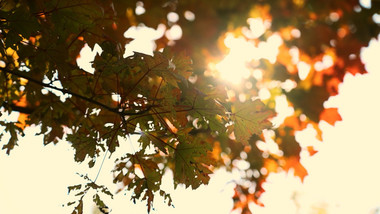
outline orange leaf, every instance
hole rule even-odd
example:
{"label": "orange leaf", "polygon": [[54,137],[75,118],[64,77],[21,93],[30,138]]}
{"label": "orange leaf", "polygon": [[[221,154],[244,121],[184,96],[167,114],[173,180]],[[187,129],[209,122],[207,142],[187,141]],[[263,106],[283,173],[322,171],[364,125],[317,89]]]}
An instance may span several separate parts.
{"label": "orange leaf", "polygon": [[292,115],[294,116],[290,116],[285,119],[283,124],[286,128],[286,126],[291,127],[295,130],[293,131],[299,131],[305,129],[307,127],[307,123],[303,121],[300,120],[298,116]]}
{"label": "orange leaf", "polygon": [[269,159],[265,159],[264,168],[266,168],[268,172],[268,173],[277,172],[278,166],[277,162],[275,160]]}
{"label": "orange leaf", "polygon": [[177,133],[178,131],[178,129],[173,125],[169,119],[165,118],[164,117],[165,123],[166,121],[167,126],[170,130],[172,133]]}
{"label": "orange leaf", "polygon": [[279,48],[279,53],[277,56],[277,62],[284,65],[287,69],[290,74],[294,74],[298,72],[297,71],[296,67],[292,62],[292,57],[289,52],[289,48],[284,45],[281,45]]}
{"label": "orange leaf", "polygon": [[[27,126],[26,122],[28,119],[28,114],[23,113],[19,113],[18,119],[18,123],[14,124],[18,127],[22,129],[23,129]],[[27,105],[26,97],[25,95],[21,97],[20,100],[14,102],[15,105],[19,107],[26,107]]]}
{"label": "orange leaf", "polygon": [[338,87],[341,82],[337,77],[330,79],[327,83],[327,89],[329,93],[333,96],[338,94]]}
{"label": "orange leaf", "polygon": [[328,108],[323,110],[320,115],[320,120],[323,120],[334,126],[336,121],[342,121],[342,119],[339,113],[337,108]]}
{"label": "orange leaf", "polygon": [[311,123],[313,127],[316,131],[317,132],[316,137],[319,141],[323,141],[322,136],[322,131],[319,127],[318,123],[312,122]]}
{"label": "orange leaf", "polygon": [[313,146],[308,146],[307,149],[308,153],[309,151],[310,156],[312,156],[318,152],[318,151],[315,150]]}
{"label": "orange leaf", "polygon": [[28,114],[20,113],[18,117],[18,123],[14,124],[18,127],[22,129],[23,129],[28,126],[26,123],[27,119],[28,121],[28,117],[29,115]]}
{"label": "orange leaf", "polygon": [[26,96],[25,95],[21,97],[18,101],[14,101],[13,103],[17,106],[22,107],[26,107],[27,105]]}
{"label": "orange leaf", "polygon": [[286,162],[283,168],[285,169],[283,170],[289,171],[291,168],[294,169],[294,175],[298,177],[303,181],[304,179],[308,174],[307,170],[302,165],[299,161],[299,157],[297,157],[293,156],[286,159]]}
{"label": "orange leaf", "polygon": [[217,161],[219,161],[221,158],[221,154],[222,150],[220,144],[220,143],[221,142],[218,141],[214,142],[214,144],[213,149],[211,153],[214,160],[215,159]]}

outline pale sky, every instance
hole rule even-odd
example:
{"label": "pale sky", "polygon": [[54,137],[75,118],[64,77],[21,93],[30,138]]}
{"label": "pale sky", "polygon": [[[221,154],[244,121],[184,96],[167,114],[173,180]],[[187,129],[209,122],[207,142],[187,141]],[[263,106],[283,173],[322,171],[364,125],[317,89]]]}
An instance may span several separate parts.
{"label": "pale sky", "polygon": [[[370,42],[371,48],[364,49],[362,55],[367,65],[368,74],[352,76],[348,73],[339,88],[339,95],[326,102],[326,107],[338,107],[343,118],[343,122],[337,122],[334,127],[324,122],[320,122],[320,127],[323,131],[323,142],[318,142],[314,137],[314,131],[311,127],[297,134],[297,138],[300,142],[301,146],[313,143],[317,144],[318,153],[309,158],[304,152],[301,160],[311,175],[307,176],[303,184],[291,174],[281,173],[271,174],[265,186],[266,192],[262,195],[263,208],[252,205],[253,213],[257,214],[282,213],[293,214],[304,213],[309,214],[317,213],[374,214],[375,209],[380,206],[380,154],[380,141],[377,135],[380,118],[380,83],[380,62],[378,58],[380,54],[380,43],[379,38]],[[75,172],[88,173],[89,177],[94,179],[99,168],[100,161],[89,171],[86,164],[80,165],[73,161],[73,152],[68,142],[61,142],[56,145],[42,146],[42,136],[34,136],[39,127],[30,127],[26,130],[26,137],[20,140],[19,144],[8,157],[3,150],[0,154],[0,213],[13,214],[38,213],[69,213],[73,209],[60,206],[70,201],[74,198],[67,195],[67,186],[78,184],[83,181]],[[155,210],[151,212],[155,214],[230,213],[232,206],[233,185],[230,181],[239,178],[237,173],[231,174],[221,170],[215,173],[208,186],[203,186],[194,191],[180,188],[174,191],[169,172],[165,177],[163,188],[172,194],[175,208],[165,206],[160,197],[156,197]],[[129,195],[117,194],[114,200],[110,200],[104,195],[104,199],[112,209],[113,214],[125,213],[136,214],[146,214],[146,208],[144,202],[140,202],[135,205],[129,201]],[[98,180],[99,184],[106,184],[113,192],[117,187],[112,183],[112,176],[110,172],[113,166],[113,161],[107,159]],[[85,202],[85,214],[91,213],[92,208],[91,199]],[[128,141],[122,145],[123,152],[131,149],[131,143]],[[5,137],[0,145],[4,144],[7,137]]]}

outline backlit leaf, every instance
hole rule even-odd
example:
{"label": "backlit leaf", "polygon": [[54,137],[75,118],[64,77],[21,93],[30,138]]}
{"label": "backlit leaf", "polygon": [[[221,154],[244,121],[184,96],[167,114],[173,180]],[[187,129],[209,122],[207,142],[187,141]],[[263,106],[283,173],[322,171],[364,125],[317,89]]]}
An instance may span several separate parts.
{"label": "backlit leaf", "polygon": [[183,184],[187,187],[191,186],[193,190],[197,188],[202,184],[207,184],[210,178],[209,174],[213,172],[208,168],[213,162],[207,154],[212,149],[210,145],[206,142],[193,139],[193,140],[180,141],[175,150],[174,157],[174,181],[175,187],[179,184]]}
{"label": "backlit leaf", "polygon": [[259,100],[255,100],[253,101],[249,100],[244,103],[239,102],[235,102],[232,107],[231,118],[233,122],[235,136],[237,141],[247,143],[250,137],[255,134],[260,135],[262,130],[270,128],[272,125],[268,120],[269,117],[273,115],[273,112],[267,109],[263,103]]}
{"label": "backlit leaf", "polygon": [[320,115],[320,120],[323,120],[327,122],[332,125],[336,125],[334,124],[338,121],[341,121],[342,119],[339,113],[337,108],[328,108],[323,110]]}

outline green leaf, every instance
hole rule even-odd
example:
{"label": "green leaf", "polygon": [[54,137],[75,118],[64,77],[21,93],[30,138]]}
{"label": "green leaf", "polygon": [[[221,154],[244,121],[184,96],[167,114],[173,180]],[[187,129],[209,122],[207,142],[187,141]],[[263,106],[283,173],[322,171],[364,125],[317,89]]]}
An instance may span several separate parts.
{"label": "green leaf", "polygon": [[51,127],[52,128],[50,132],[44,135],[44,144],[46,145],[52,142],[55,144],[58,143],[58,140],[63,138],[63,134],[64,132],[62,126],[54,122],[52,122]]}
{"label": "green leaf", "polygon": [[93,200],[95,203],[99,208],[103,208],[106,207],[105,203],[101,200],[98,194],[96,194],[93,196]]}
{"label": "green leaf", "polygon": [[71,214],[83,214],[83,202],[82,197],[79,201],[78,205],[76,206]]}
{"label": "green leaf", "polygon": [[13,29],[17,34],[21,34],[24,38],[29,38],[33,32],[35,32],[39,30],[40,26],[36,17],[31,14],[26,5],[20,4],[20,7],[17,7],[12,13],[11,12],[9,17],[5,17],[5,18],[9,23],[9,29]]}
{"label": "green leaf", "polygon": [[75,201],[71,202],[68,202],[66,205],[66,206],[70,206],[76,203]]}
{"label": "green leaf", "polygon": [[168,195],[165,191],[161,190],[160,191],[160,196],[164,197],[164,200],[168,200],[168,206],[172,205],[172,199],[169,193]]}
{"label": "green leaf", "polygon": [[147,201],[148,213],[149,213],[153,205],[154,193],[160,190],[161,182],[162,177],[163,173],[159,168],[156,162],[148,155],[144,155],[144,151],[142,150],[133,155],[129,154],[128,156],[133,166],[135,165],[140,166],[142,172],[144,176],[142,179],[137,176],[128,184],[128,190],[133,190],[134,194],[132,197],[133,201],[141,199]]}
{"label": "green leaf", "polygon": [[68,194],[70,194],[70,192],[74,190],[78,190],[81,189],[82,185],[80,183],[79,185],[69,186],[68,189]]}
{"label": "green leaf", "polygon": [[192,116],[199,119],[199,121],[204,121],[205,123],[204,124],[208,126],[212,131],[217,131],[221,133],[225,132],[226,129],[225,124],[225,120],[226,110],[223,105],[222,105],[215,99],[210,99],[200,94],[196,94],[198,95],[194,98],[194,104],[192,112]]}
{"label": "green leaf", "polygon": [[96,139],[93,138],[79,133],[74,133],[76,134],[71,134],[67,135],[67,140],[71,142],[72,142],[72,146],[75,150],[75,158],[74,156],[75,161],[79,162],[83,162],[87,155],[90,157],[94,157],[96,153],[96,148],[97,144]]}
{"label": "green leaf", "polygon": [[191,186],[193,190],[197,188],[202,184],[207,184],[210,178],[209,176],[212,172],[207,166],[211,165],[213,161],[208,155],[207,153],[213,149],[210,144],[204,141],[199,140],[198,138],[192,139],[190,138],[179,142],[175,150],[174,157],[174,184],[176,188],[178,184],[183,184],[187,187]]}
{"label": "green leaf", "polygon": [[140,137],[138,141],[142,144],[142,148],[145,149],[150,145],[152,145],[156,147],[161,151],[166,154],[168,154],[166,147],[167,146],[166,144],[161,138],[158,134],[160,132],[143,132]]}
{"label": "green leaf", "polygon": [[161,183],[162,173],[159,168],[156,162],[155,162],[150,158],[143,154],[143,151],[141,151],[131,156],[131,162],[135,164],[139,164],[144,175],[146,182],[146,188],[150,191],[154,191],[152,192],[158,191]]}
{"label": "green leaf", "polygon": [[3,145],[2,149],[5,150],[6,150],[6,154],[9,155],[11,150],[13,150],[16,145],[17,147],[18,137],[18,133],[22,135],[24,135],[23,134],[22,130],[13,123],[4,123],[5,127],[6,127],[5,130],[7,132],[10,134],[10,137],[7,144]]}
{"label": "green leaf", "polygon": [[178,84],[177,82],[179,81],[176,77],[173,71],[173,70],[175,66],[172,68],[170,68],[170,64],[168,59],[160,52],[154,52],[154,55],[152,56],[147,55],[139,53],[135,53],[136,58],[137,57],[142,57],[145,62],[148,73],[149,71],[148,76],[158,75],[156,76],[162,77],[165,81],[173,86],[178,88]]}
{"label": "green leaf", "polygon": [[279,142],[279,147],[283,152],[283,156],[286,157],[299,156],[299,155],[301,151],[301,147],[297,141],[294,135],[294,131],[295,132],[293,128],[288,126],[284,126],[286,127],[280,127],[280,128],[276,130],[276,136]]}
{"label": "green leaf", "polygon": [[302,88],[297,88],[292,90],[288,93],[286,94],[288,99],[293,103],[295,108],[298,109],[302,109],[302,112],[309,118],[315,122],[319,122],[321,112],[324,110],[323,103],[329,98],[330,94],[326,91],[324,87],[316,86],[314,86],[307,90]]}
{"label": "green leaf", "polygon": [[265,105],[259,100],[255,100],[253,101],[249,100],[243,103],[238,101],[233,103],[231,117],[232,122],[233,120],[234,133],[237,141],[244,143],[248,143],[250,137],[255,134],[260,135],[263,129],[268,129],[273,125],[268,121],[269,117],[273,116],[273,111],[266,109]]}

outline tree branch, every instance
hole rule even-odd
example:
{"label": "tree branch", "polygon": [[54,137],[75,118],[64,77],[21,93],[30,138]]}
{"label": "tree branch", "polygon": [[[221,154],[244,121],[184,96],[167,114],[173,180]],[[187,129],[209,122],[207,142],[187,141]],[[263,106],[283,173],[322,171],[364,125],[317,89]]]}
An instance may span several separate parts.
{"label": "tree branch", "polygon": [[18,106],[14,104],[10,104],[6,102],[3,102],[1,106],[3,106],[5,108],[10,108],[15,111],[26,114],[31,114],[35,109],[27,107],[24,107]]}
{"label": "tree branch", "polygon": [[[143,114],[147,112],[151,109],[152,106],[148,106],[146,109],[136,112],[131,112],[119,111],[119,108],[113,108],[97,101],[79,94],[63,88],[58,88],[49,84],[44,83],[34,79],[17,70],[9,70],[5,68],[1,68],[1,70],[5,72],[28,80],[29,81],[41,86],[52,89],[57,90],[65,94],[69,94],[75,97],[79,98],[88,102],[96,105],[111,112],[115,113],[121,116],[128,116],[139,115]],[[19,108],[21,113],[21,111],[29,111],[26,109],[22,109],[15,106],[16,108],[12,108],[14,109]],[[28,109],[31,110],[33,109]]]}

